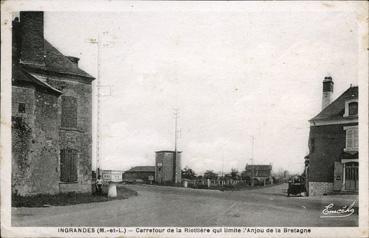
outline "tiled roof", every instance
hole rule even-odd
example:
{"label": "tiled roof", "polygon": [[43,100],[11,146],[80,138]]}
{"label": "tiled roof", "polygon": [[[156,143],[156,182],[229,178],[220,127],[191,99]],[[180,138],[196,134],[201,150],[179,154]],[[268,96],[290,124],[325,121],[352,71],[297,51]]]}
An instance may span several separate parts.
{"label": "tiled roof", "polygon": [[83,77],[85,78],[94,79],[94,77],[90,75],[81,69],[79,68],[77,64],[73,63],[69,57],[64,55],[57,49],[53,46],[46,40],[44,40],[45,58],[45,66],[33,65],[28,64],[24,65],[29,68],[33,68],[45,70],[54,72],[59,73],[66,74]]}
{"label": "tiled roof", "polygon": [[349,88],[335,100],[325,108],[317,115],[309,121],[324,120],[334,120],[345,119],[343,118],[345,107],[345,102],[348,100],[353,99],[357,99],[358,97],[358,88],[359,87],[355,86]]}
{"label": "tiled roof", "polygon": [[127,171],[125,172],[155,172],[155,166],[137,166],[135,167],[134,167],[130,169]]}
{"label": "tiled roof", "polygon": [[45,39],[44,48],[45,46],[46,56],[45,61],[46,67],[48,70],[62,73],[72,74],[84,77],[93,78],[93,77],[84,71],[82,70],[66,56],[64,55],[54,47],[46,40]]}

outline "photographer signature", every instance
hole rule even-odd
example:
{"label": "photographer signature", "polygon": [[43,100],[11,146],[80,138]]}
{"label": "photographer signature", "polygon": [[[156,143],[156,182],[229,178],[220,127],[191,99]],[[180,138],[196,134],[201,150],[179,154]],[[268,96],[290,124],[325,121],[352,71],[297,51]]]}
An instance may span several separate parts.
{"label": "photographer signature", "polygon": [[334,205],[335,204],[331,203],[324,207],[323,211],[322,209],[322,215],[319,217],[322,218],[328,218],[335,217],[333,218],[340,217],[347,217],[353,214],[355,210],[354,209],[353,207],[356,202],[357,201],[353,201],[349,206],[343,206],[343,207],[338,209],[334,208],[333,209]]}

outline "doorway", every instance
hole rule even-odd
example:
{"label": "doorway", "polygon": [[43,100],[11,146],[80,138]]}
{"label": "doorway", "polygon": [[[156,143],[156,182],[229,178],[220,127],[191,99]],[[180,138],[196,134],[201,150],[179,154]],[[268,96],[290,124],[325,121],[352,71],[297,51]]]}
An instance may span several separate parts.
{"label": "doorway", "polygon": [[349,162],[345,164],[345,190],[350,191],[358,191],[358,163],[356,162]]}

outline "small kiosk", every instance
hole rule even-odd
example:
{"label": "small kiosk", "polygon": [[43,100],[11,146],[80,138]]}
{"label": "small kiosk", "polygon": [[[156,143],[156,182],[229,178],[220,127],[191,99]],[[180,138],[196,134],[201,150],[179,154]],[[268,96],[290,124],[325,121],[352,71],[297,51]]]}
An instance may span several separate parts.
{"label": "small kiosk", "polygon": [[122,182],[122,172],[120,171],[109,170],[105,170],[103,171],[102,172],[102,176],[103,182],[104,184],[108,184],[108,197],[117,197],[117,193],[116,184],[120,182]]}

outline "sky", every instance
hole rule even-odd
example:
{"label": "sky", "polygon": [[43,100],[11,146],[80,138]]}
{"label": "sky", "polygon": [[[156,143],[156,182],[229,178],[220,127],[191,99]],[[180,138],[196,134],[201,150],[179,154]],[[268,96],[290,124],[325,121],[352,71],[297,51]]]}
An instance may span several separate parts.
{"label": "sky", "polygon": [[[64,54],[80,57],[79,67],[97,78],[97,46],[88,42],[99,35],[102,43],[100,61],[100,81],[103,86],[101,101],[101,155],[100,164],[102,169],[112,169],[125,170],[135,166],[155,164],[155,150],[172,150],[174,146],[174,109],[179,108],[178,126],[180,130],[178,146],[182,152],[182,167],[188,166],[198,174],[208,170],[229,172],[232,167],[242,171],[247,163],[251,164],[252,150],[252,135],[254,139],[254,164],[272,164],[274,171],[287,170],[294,174],[303,172],[304,157],[308,152],[309,120],[321,111],[322,83],[325,76],[333,76],[335,99],[352,84],[357,85],[358,28],[356,16],[349,11],[320,10],[316,11],[277,11],[244,9],[217,11],[197,11],[195,7],[192,11],[170,10],[135,10],[116,12],[45,12],[45,38]],[[94,140],[94,158],[93,167],[96,167],[96,140]],[[96,111],[96,97],[94,97],[94,116]],[[94,139],[96,135],[96,125],[94,124]]]}

